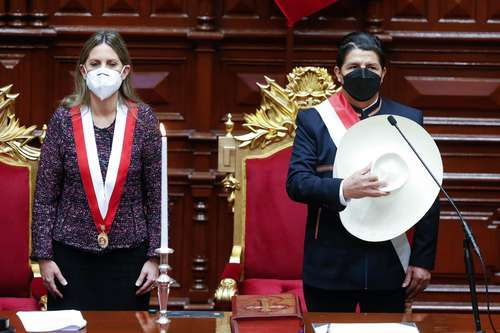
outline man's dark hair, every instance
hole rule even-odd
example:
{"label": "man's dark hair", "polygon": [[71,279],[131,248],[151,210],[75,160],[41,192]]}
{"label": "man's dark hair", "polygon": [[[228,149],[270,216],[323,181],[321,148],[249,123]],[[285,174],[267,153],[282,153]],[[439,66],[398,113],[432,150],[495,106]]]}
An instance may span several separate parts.
{"label": "man's dark hair", "polygon": [[336,61],[336,65],[340,68],[344,64],[345,58],[350,51],[354,49],[359,49],[367,51],[372,51],[376,53],[379,59],[379,62],[382,67],[385,67],[385,55],[382,46],[381,42],[378,37],[365,32],[353,32],[348,34],[342,38],[338,45],[338,51]]}

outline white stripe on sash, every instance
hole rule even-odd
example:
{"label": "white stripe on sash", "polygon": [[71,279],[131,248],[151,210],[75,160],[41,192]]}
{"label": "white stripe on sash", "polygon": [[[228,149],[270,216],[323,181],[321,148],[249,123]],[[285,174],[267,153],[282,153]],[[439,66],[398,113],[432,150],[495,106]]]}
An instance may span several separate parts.
{"label": "white stripe on sash", "polygon": [[81,114],[85,147],[93,186],[101,216],[105,219],[109,206],[110,199],[114,189],[117,177],[122,152],[127,113],[127,108],[123,103],[119,103],[115,120],[115,125],[113,137],[111,153],[109,159],[105,180],[103,181],[96,144],[92,114],[87,106],[82,106],[80,110]]}
{"label": "white stripe on sash", "polygon": [[[315,108],[319,114],[323,121],[335,146],[338,147],[342,138],[347,130],[345,126],[339,117],[337,113],[327,98],[326,100],[319,104]],[[336,172],[334,163],[332,176],[335,178]]]}
{"label": "white stripe on sash", "polygon": [[410,256],[411,252],[411,247],[407,236],[406,233],[404,233],[390,240],[397,254],[404,271],[406,272],[409,265]]}

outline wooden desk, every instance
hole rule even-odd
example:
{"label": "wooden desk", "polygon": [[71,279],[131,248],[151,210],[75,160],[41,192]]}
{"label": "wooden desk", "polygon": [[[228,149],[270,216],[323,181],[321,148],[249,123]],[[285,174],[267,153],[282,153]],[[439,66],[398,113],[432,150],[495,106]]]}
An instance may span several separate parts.
{"label": "wooden desk", "polygon": [[[446,333],[450,332],[457,333],[473,333],[474,329],[471,314],[415,314],[411,315],[389,314],[351,314],[329,313],[306,313],[304,317],[306,326],[305,333],[313,333],[311,323],[348,322],[391,322],[412,321],[416,323],[421,333]],[[160,328],[155,324],[156,315],[150,315],[145,312],[117,312],[104,312],[84,312],[83,314],[88,323],[87,328],[80,332],[97,333],[160,333]],[[230,313],[224,313],[224,318],[173,318],[167,333],[231,333],[229,322]],[[14,312],[0,312],[0,316],[9,317],[12,325],[16,328],[17,333],[26,333],[20,321]],[[483,329],[488,333],[492,332],[487,317],[482,315],[481,320]],[[497,328],[500,328],[500,314],[493,317]]]}
{"label": "wooden desk", "polygon": [[[314,332],[311,327],[311,323],[365,323],[382,322],[415,322],[418,328],[421,333],[446,333],[450,332],[457,333],[471,333],[475,332],[472,314],[438,314],[440,313],[425,314],[421,313],[409,315],[397,314],[361,314],[321,313],[306,313],[304,317],[305,319],[305,333],[310,333]],[[487,316],[481,316],[481,323],[482,329],[489,333],[492,332]],[[500,330],[500,315],[493,315],[493,320],[496,328]]]}
{"label": "wooden desk", "polygon": [[[160,328],[155,322],[157,315],[151,315],[146,312],[122,311],[86,311],[82,313],[87,322],[87,328],[78,333],[88,332],[89,333],[160,333]],[[169,326],[167,333],[189,333],[193,332],[200,333],[231,333],[229,321],[230,313],[226,312],[223,318],[173,318]],[[14,312],[8,312],[0,311],[0,316],[10,318],[11,326],[16,327],[16,333],[26,333],[21,322]]]}

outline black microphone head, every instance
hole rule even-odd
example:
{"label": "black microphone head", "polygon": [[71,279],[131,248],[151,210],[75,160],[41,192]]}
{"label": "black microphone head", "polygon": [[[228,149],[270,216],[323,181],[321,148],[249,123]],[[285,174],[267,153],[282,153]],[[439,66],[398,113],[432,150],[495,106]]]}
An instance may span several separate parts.
{"label": "black microphone head", "polygon": [[391,115],[387,117],[387,118],[389,122],[392,126],[396,126],[397,124],[397,120]]}

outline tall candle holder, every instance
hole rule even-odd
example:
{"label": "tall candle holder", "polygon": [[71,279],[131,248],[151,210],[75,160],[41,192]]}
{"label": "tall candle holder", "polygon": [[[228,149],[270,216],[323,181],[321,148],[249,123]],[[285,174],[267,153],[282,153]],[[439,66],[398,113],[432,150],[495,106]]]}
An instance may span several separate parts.
{"label": "tall candle holder", "polygon": [[168,272],[171,268],[168,263],[168,255],[173,253],[175,251],[170,248],[159,248],[155,250],[160,256],[159,275],[156,281],[158,290],[158,294],[159,316],[156,322],[161,325],[165,325],[171,322],[169,318],[168,320],[167,313],[167,308],[168,300],[169,296],[170,286],[174,281],[168,274]]}

